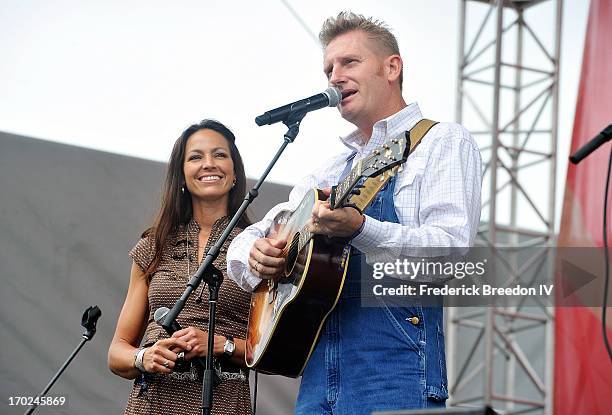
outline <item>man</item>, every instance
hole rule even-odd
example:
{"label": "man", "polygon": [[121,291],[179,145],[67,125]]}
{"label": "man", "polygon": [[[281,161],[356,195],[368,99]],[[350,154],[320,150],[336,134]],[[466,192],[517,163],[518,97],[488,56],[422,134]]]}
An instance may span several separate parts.
{"label": "man", "polygon": [[[467,247],[473,243],[480,217],[481,157],[474,140],[464,128],[457,124],[441,123],[434,126],[422,140],[401,172],[390,180],[363,214],[350,207],[331,210],[326,202],[318,203],[313,212],[312,231],[330,236],[350,238],[353,249],[345,284],[338,304],[327,320],[303,374],[296,410],[299,414],[369,414],[374,410],[444,406],[448,396],[445,364],[442,307],[391,307],[382,300],[379,307],[362,307],[359,295],[360,264],[364,256],[367,263],[386,262],[417,255],[420,247]],[[273,218],[281,209],[293,209],[309,188],[317,187],[328,191],[353,164],[390,138],[410,129],[423,118],[416,103],[406,105],[401,93],[403,63],[396,40],[383,23],[347,11],[324,22],[320,37],[324,50],[324,71],[330,84],[341,90],[343,98],[338,107],[343,118],[354,124],[357,129],[342,140],[347,150],[323,164],[293,189],[287,202],[272,209],[262,221],[248,228],[233,241],[228,251],[228,273],[243,289],[252,290],[264,279],[275,278],[281,273],[285,262],[280,253],[286,242],[263,237]]]}

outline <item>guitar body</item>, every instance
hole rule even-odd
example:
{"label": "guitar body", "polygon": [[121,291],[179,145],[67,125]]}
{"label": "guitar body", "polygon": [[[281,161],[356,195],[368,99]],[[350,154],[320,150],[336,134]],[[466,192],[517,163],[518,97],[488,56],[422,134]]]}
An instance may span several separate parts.
{"label": "guitar body", "polygon": [[321,195],[316,189],[312,189],[305,196],[296,210],[292,213],[284,211],[277,215],[267,237],[284,238],[288,241],[286,277],[276,281],[264,280],[253,293],[251,303],[246,342],[246,362],[248,367],[255,368],[260,372],[295,377],[301,375],[318,338],[325,321],[337,303],[344,282],[351,246],[321,235],[311,235],[304,230],[311,217],[313,206]]}

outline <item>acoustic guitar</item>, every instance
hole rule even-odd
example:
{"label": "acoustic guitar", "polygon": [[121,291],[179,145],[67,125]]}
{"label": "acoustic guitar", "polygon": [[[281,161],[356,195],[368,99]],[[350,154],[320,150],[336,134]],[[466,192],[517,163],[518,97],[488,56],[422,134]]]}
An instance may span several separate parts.
{"label": "acoustic guitar", "polygon": [[[315,203],[325,197],[321,191],[314,188],[308,191],[294,211],[282,211],[275,218],[266,236],[277,239],[282,238],[288,241],[283,253],[286,260],[285,276],[275,280],[264,280],[255,290],[252,295],[247,333],[245,358],[247,366],[263,373],[295,377],[300,376],[313,350],[324,323],[338,301],[344,283],[351,248],[347,241],[309,232],[308,228]],[[345,179],[331,189],[329,200],[330,209],[351,206],[362,212],[374,198],[377,193],[398,170],[434,123],[429,120],[422,120],[418,134],[413,134],[416,127],[388,141],[357,162]]]}

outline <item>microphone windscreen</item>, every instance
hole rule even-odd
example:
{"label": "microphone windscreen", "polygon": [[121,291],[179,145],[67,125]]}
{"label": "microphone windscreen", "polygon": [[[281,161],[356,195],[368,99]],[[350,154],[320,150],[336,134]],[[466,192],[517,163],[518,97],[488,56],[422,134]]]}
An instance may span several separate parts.
{"label": "microphone windscreen", "polygon": [[342,98],[342,95],[339,89],[335,87],[328,87],[324,93],[329,97],[329,107],[333,107],[337,106],[340,102]]}
{"label": "microphone windscreen", "polygon": [[169,307],[159,307],[154,313],[154,319],[157,324],[161,325],[164,321],[165,317],[169,311]]}

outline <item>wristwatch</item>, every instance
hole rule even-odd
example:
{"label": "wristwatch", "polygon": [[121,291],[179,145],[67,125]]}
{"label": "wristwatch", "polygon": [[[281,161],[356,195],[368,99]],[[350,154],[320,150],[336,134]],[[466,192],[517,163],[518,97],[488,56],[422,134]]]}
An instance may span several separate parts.
{"label": "wristwatch", "polygon": [[229,335],[226,336],[226,341],[224,345],[223,353],[224,357],[228,358],[228,359],[232,357],[235,351],[236,346],[235,345],[233,337]]}

